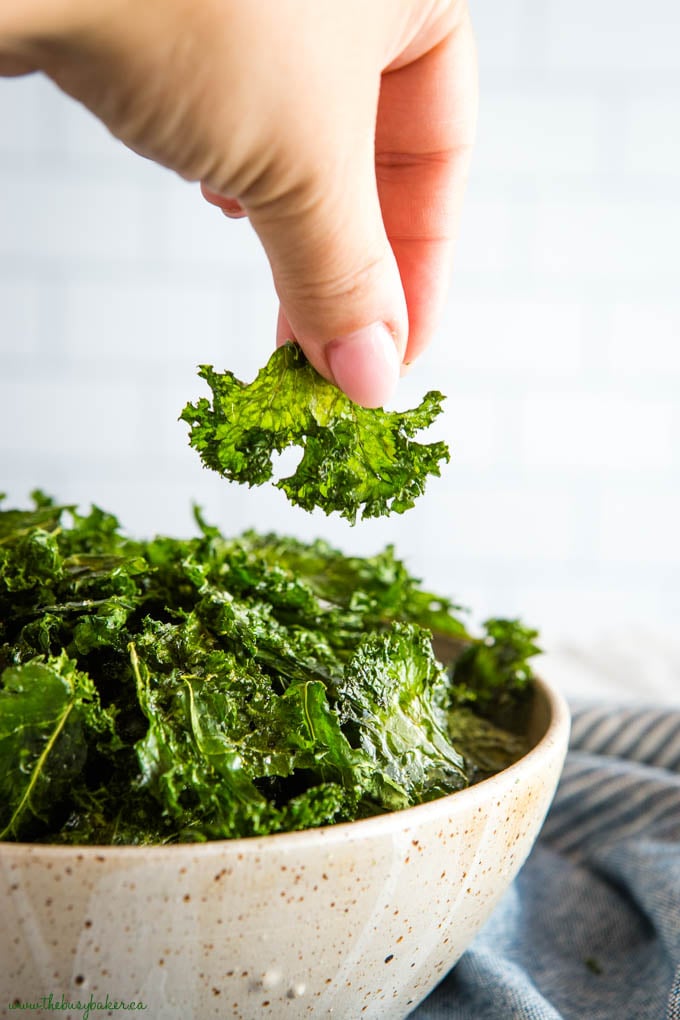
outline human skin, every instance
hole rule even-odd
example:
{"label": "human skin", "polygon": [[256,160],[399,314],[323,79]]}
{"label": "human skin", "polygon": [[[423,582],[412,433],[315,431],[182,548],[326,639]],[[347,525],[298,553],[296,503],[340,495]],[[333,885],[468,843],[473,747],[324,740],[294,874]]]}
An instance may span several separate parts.
{"label": "human skin", "polygon": [[317,369],[359,403],[376,407],[391,399],[400,371],[424,350],[439,319],[449,282],[454,241],[474,136],[477,102],[475,49],[467,6],[458,0],[169,0],[0,0],[0,75],[41,71],[91,110],[129,147],[201,185],[206,198],[230,215],[247,215],[267,252],[280,304],[277,342],[294,337]]}

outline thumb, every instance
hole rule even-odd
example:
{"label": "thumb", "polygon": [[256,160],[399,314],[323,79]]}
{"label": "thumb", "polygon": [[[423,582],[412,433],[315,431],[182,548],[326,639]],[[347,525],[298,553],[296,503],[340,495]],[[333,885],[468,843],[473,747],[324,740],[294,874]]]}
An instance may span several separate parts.
{"label": "thumb", "polygon": [[[312,168],[302,184],[297,181],[272,200],[249,202],[248,195],[239,199],[267,252],[281,306],[278,330],[278,342],[295,338],[314,367],[357,403],[371,407],[385,405],[396,388],[408,335],[406,304],[397,265],[384,229],[375,179],[372,135],[363,159],[356,159],[356,145],[345,145],[346,159],[336,150],[331,158],[322,159],[314,152]],[[204,190],[205,196],[223,206],[226,201]]]}

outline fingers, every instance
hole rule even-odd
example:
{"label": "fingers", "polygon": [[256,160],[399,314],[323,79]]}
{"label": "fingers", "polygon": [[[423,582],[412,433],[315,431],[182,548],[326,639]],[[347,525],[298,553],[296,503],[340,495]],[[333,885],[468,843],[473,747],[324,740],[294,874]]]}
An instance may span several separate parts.
{"label": "fingers", "polygon": [[245,218],[247,214],[240,202],[236,199],[231,197],[223,196],[209,188],[206,184],[201,184],[201,190],[203,195],[207,201],[221,209],[225,216],[229,218],[236,219]]}
{"label": "fingers", "polygon": [[[23,34],[35,40],[37,66],[96,114],[131,148],[173,169],[187,179],[204,181],[204,195],[231,217],[248,216],[267,252],[288,329],[318,370],[360,404],[383,405],[394,391],[403,358],[412,359],[427,341],[443,299],[474,120],[474,47],[462,0],[373,0],[337,0],[331,5],[299,0],[241,3],[236,0],[123,0],[96,5],[80,2],[40,5],[40,29]],[[17,73],[32,68],[32,50],[5,50],[0,37],[0,73]],[[7,10],[23,24],[25,4],[14,4]]]}
{"label": "fingers", "polygon": [[[349,335],[344,342],[332,342],[327,351],[331,372],[329,377],[357,403],[370,407],[384,405],[390,398],[402,369],[401,360],[394,337],[381,322],[375,325]],[[277,348],[296,337],[284,311],[280,307],[278,316],[276,336]]]}
{"label": "fingers", "polygon": [[428,343],[441,313],[449,283],[454,243],[475,131],[477,104],[477,80],[475,46],[468,14],[465,9],[450,32],[441,42],[418,59],[382,75],[376,137],[376,170],[382,214],[388,237],[398,264],[408,309],[409,336],[405,359],[408,364],[417,357]]}
{"label": "fingers", "polygon": [[382,406],[390,399],[397,384],[408,332],[405,302],[395,258],[385,234],[375,182],[372,125],[370,117],[365,128],[357,130],[356,120],[346,116],[347,131],[343,131],[343,117],[328,122],[335,128],[321,138],[315,133],[306,146],[298,142],[295,156],[305,175],[292,174],[292,184],[273,200],[249,202],[248,195],[240,199],[267,252],[283,311],[279,324],[279,339],[295,338],[318,371],[345,391],[352,400],[366,406]]}
{"label": "fingers", "polygon": [[277,332],[278,342],[293,338],[299,342],[314,366],[360,404],[377,405],[387,402],[396,384],[402,359],[410,363],[426,346],[439,318],[448,288],[454,241],[475,129],[477,99],[475,46],[466,9],[457,4],[458,15],[430,41],[417,43],[382,76],[375,131],[373,122],[366,117],[366,90],[355,108],[344,94],[342,109],[331,106],[326,95],[326,122],[333,130],[325,133],[320,122],[302,145],[298,139],[294,147],[298,171],[275,199],[257,203],[220,199],[216,203],[233,215],[245,208],[267,250],[282,308]]}

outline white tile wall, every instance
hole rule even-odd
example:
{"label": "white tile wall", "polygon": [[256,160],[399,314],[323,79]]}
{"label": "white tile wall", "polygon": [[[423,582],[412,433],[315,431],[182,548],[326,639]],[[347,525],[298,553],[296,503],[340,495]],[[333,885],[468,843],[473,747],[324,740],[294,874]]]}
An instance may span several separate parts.
{"label": "white tile wall", "polygon": [[[596,166],[600,150],[601,108],[588,94],[547,94],[541,90],[533,93],[511,83],[490,102],[482,95],[481,112],[478,133],[476,162],[485,166],[502,168],[503,174],[525,176],[528,172],[544,178],[582,175],[584,168]],[[536,138],[542,138],[545,144],[537,147]]]}
{"label": "white tile wall", "polygon": [[678,32],[677,9],[670,0],[646,0],[643,8],[633,0],[622,0],[616,3],[607,1],[594,5],[588,0],[570,0],[569,5],[553,0],[547,5],[549,21],[547,56],[548,62],[558,68],[586,70],[595,73],[633,74],[642,72],[678,74]]}
{"label": "white tile wall", "polygon": [[591,472],[624,475],[631,478],[641,475],[663,475],[673,472],[676,458],[676,450],[673,443],[676,408],[672,401],[624,396],[612,389],[589,392],[571,389],[565,392],[528,395],[523,408],[523,431],[524,461],[531,468],[542,470],[575,470],[579,475]]}
{"label": "white tile wall", "polygon": [[413,511],[400,519],[350,526],[290,508],[280,492],[233,489],[200,468],[177,417],[184,403],[203,392],[194,367],[206,361],[251,378],[272,348],[276,303],[265,258],[247,223],[231,223],[202,201],[197,189],[127,152],[87,113],[40,77],[0,82],[0,487],[17,503],[37,484],[68,500],[96,501],[113,509],[133,532],[189,530],[192,499],[231,532],[249,525],[325,536],[347,549],[366,553],[392,540],[425,583],[473,607],[475,615],[518,614],[542,629],[549,647],[604,632],[676,633],[680,602],[680,306],[678,242],[680,235],[680,8],[671,0],[615,1],[508,0],[502,4],[472,4],[480,51],[482,86],[479,139],[459,242],[454,282],[444,321],[429,353],[402,383],[399,404],[413,403],[431,386],[448,394],[445,416],[432,431],[452,445],[452,462]]}
{"label": "white tile wall", "polygon": [[574,188],[573,194],[556,198],[547,189],[537,204],[536,227],[532,248],[532,262],[537,270],[561,275],[575,273],[610,286],[615,281],[627,282],[632,292],[647,278],[672,288],[677,280],[678,262],[677,239],[680,228],[680,205],[654,194],[610,197],[598,187]]}
{"label": "white tile wall", "polygon": [[677,168],[680,163],[680,132],[677,128],[678,111],[677,106],[677,95],[668,86],[645,90],[642,96],[631,99],[624,145],[623,164],[627,174],[655,178],[657,183],[668,181],[671,186],[677,185]]}
{"label": "white tile wall", "polygon": [[680,302],[675,303],[651,300],[645,303],[634,300],[613,304],[611,310],[611,327],[607,337],[609,368],[612,377],[621,385],[633,384],[642,387],[645,382],[656,390],[677,396],[680,377]]}
{"label": "white tile wall", "polygon": [[529,373],[533,379],[576,379],[582,370],[584,351],[582,309],[578,304],[560,301],[498,298],[494,296],[489,301],[457,299],[451,305],[449,317],[451,336],[437,346],[438,358],[447,360],[451,371],[501,380],[512,380],[515,387]]}
{"label": "white tile wall", "polygon": [[651,571],[658,568],[661,590],[674,583],[673,579],[680,570],[680,542],[674,535],[680,521],[680,492],[660,484],[650,492],[644,485],[611,485],[603,492],[600,503],[599,526],[601,555],[604,562],[619,565],[637,564]]}

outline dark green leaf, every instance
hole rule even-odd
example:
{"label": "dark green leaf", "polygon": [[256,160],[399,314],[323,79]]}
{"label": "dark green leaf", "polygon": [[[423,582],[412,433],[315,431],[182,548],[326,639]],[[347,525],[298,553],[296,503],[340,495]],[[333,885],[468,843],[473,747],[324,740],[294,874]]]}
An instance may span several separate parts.
{"label": "dark green leaf", "polygon": [[515,762],[529,750],[529,742],[523,734],[515,734],[474,713],[469,707],[454,707],[447,713],[447,731],[450,740],[464,758],[466,770],[471,781],[478,781],[499,772]]}
{"label": "dark green leaf", "polygon": [[101,710],[96,690],[89,677],[77,669],[74,662],[63,655],[57,659],[35,660],[24,665],[6,668],[1,676],[0,706],[0,839],[27,837],[36,828],[35,821],[46,822],[67,798],[72,781],[81,774],[87,755],[88,741],[107,732],[113,737],[112,718]]}
{"label": "dark green leaf", "polygon": [[404,798],[399,806],[444,795],[467,785],[463,758],[451,744],[446,731],[446,716],[442,707],[446,699],[446,675],[440,663],[434,658],[430,634],[412,625],[394,624],[387,633],[366,638],[348,665],[338,694],[342,717],[354,725],[360,746],[367,751],[375,763],[377,776],[385,786],[394,786],[395,796]]}
{"label": "dark green leaf", "polygon": [[318,506],[328,513],[337,511],[353,523],[359,511],[364,518],[404,512],[423,493],[427,476],[440,474],[440,463],[450,458],[444,443],[421,444],[412,437],[430,425],[441,411],[442,395],[433,391],[427,394],[418,408],[400,413],[360,407],[317,373],[297,346],[289,343],[276,351],[251,384],[245,385],[231,373],[218,374],[208,365],[199,370],[213,392],[212,402],[204,398],[186,406],[181,416],[190,426],[190,444],[198,451],[205,465],[229,479],[257,486],[273,478],[273,455],[293,446],[301,447],[304,452],[294,474],[275,482],[294,503],[309,511]]}
{"label": "dark green leaf", "polygon": [[533,676],[529,660],[541,652],[535,641],[538,632],[527,627],[517,620],[491,619],[484,622],[485,636],[466,647],[454,663],[452,670],[452,697],[455,704],[474,706],[478,713],[502,726],[518,731],[523,728],[530,699]]}
{"label": "dark green leaf", "polygon": [[[256,835],[365,817],[450,793],[508,763],[523,749],[522,740],[498,726],[504,717],[514,731],[529,702],[534,633],[514,621],[490,621],[482,638],[470,634],[452,602],[424,591],[389,547],[373,557],[347,557],[327,544],[253,533],[228,539],[196,513],[200,534],[190,539],[157,538],[141,542],[126,538],[114,517],[97,508],[83,515],[38,493],[34,510],[0,513],[0,825],[4,838],[73,843],[160,843]],[[446,662],[446,669],[432,653],[432,627]]]}

